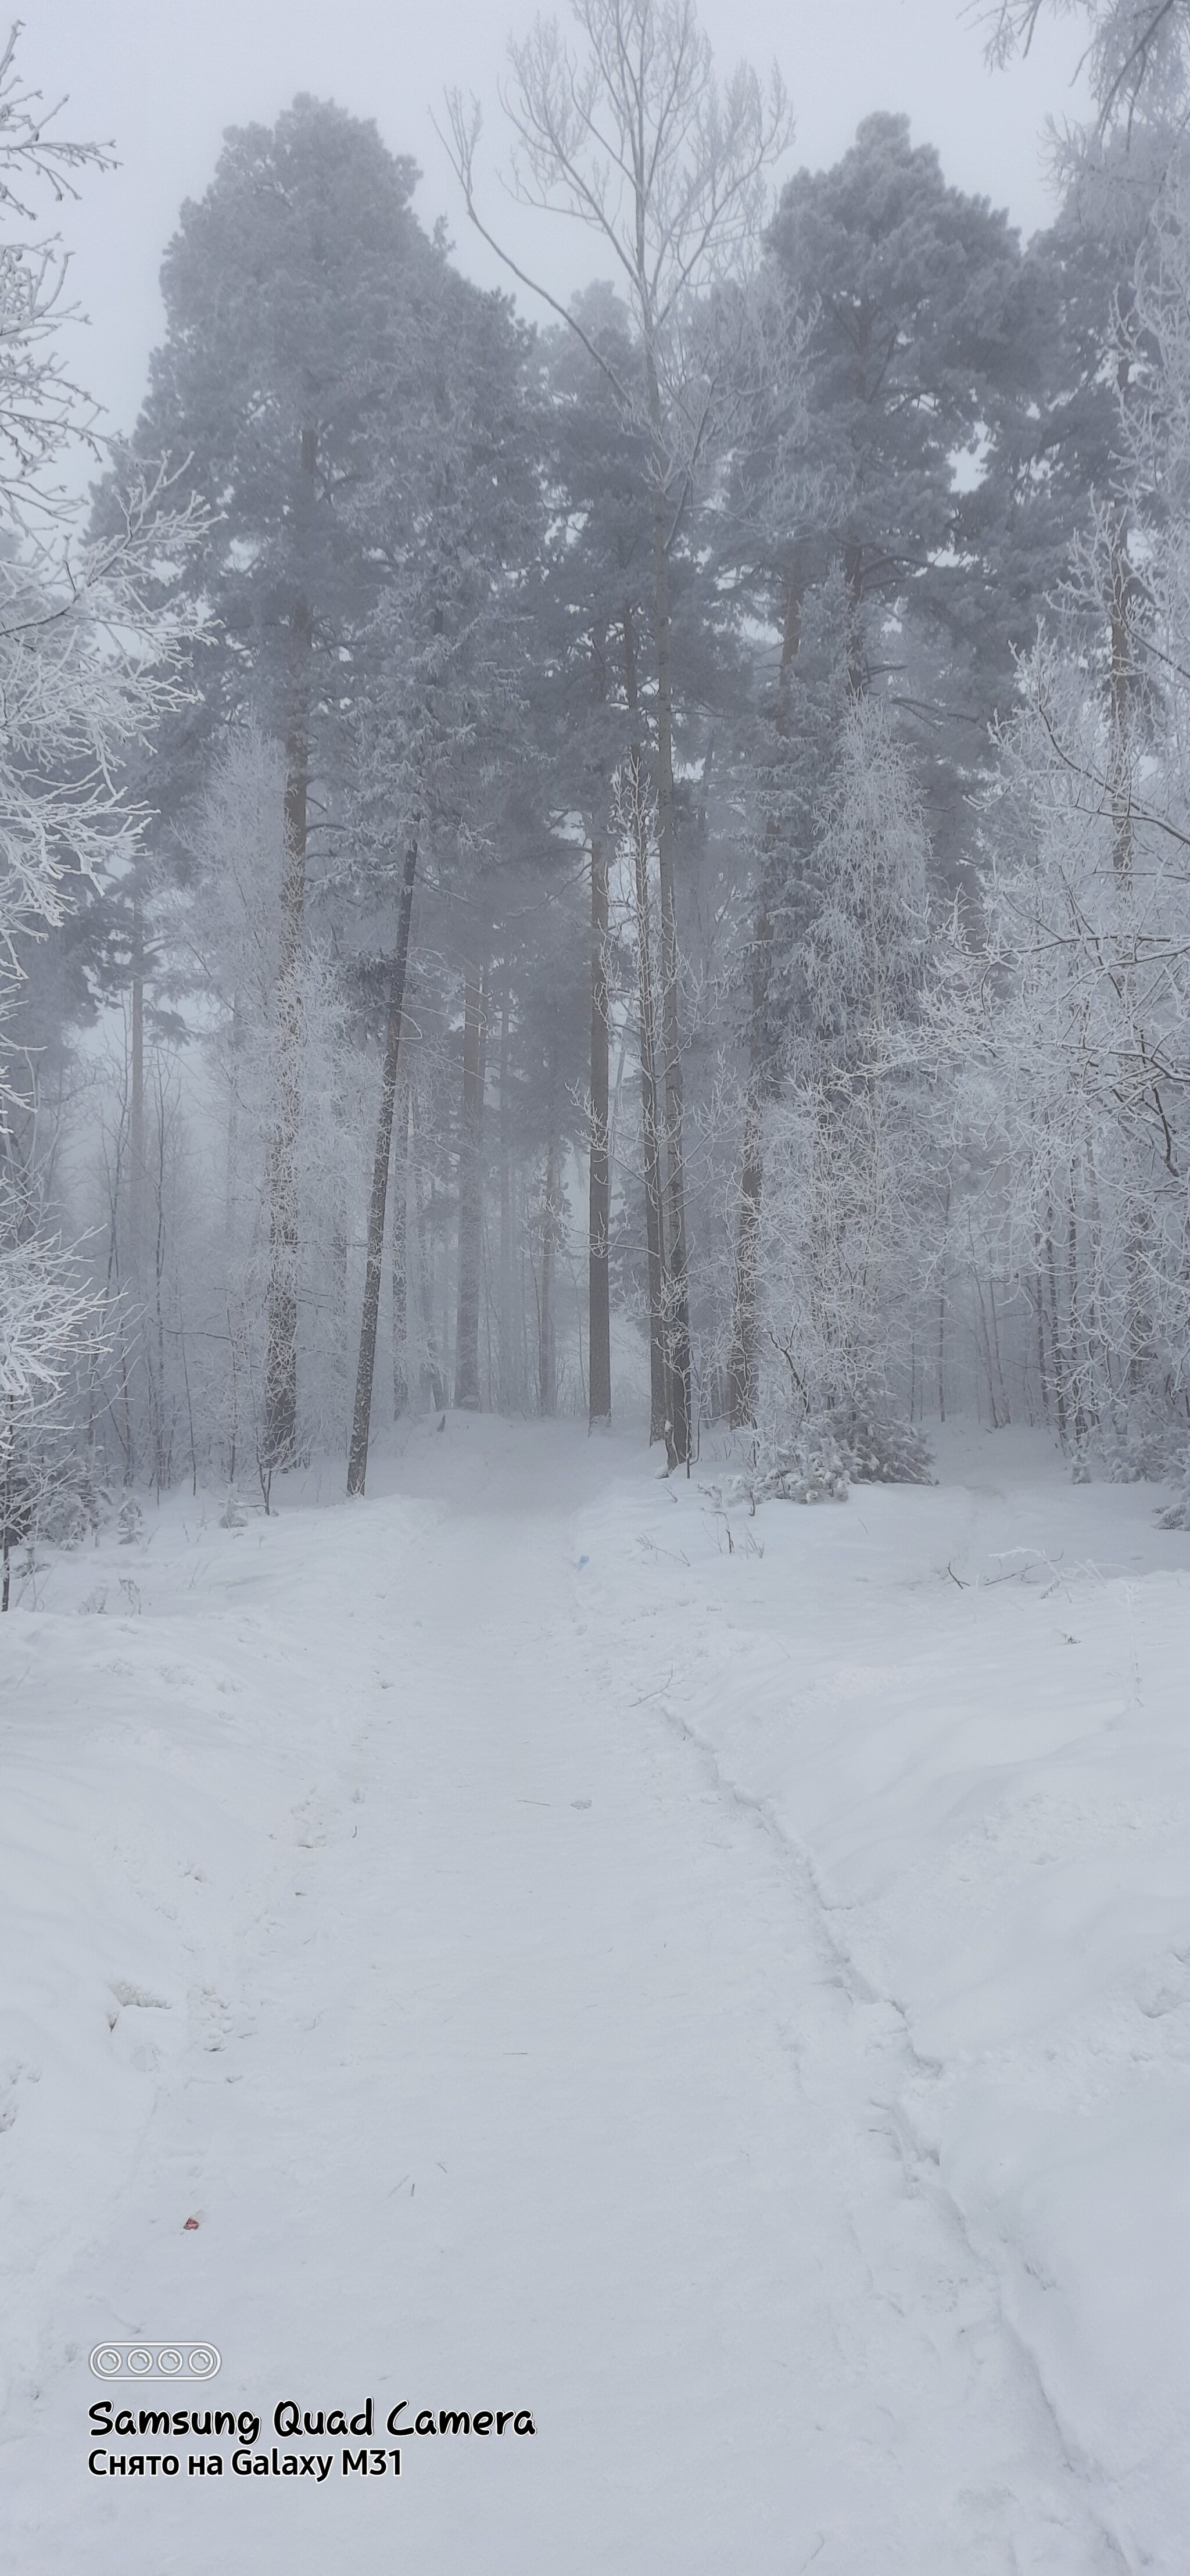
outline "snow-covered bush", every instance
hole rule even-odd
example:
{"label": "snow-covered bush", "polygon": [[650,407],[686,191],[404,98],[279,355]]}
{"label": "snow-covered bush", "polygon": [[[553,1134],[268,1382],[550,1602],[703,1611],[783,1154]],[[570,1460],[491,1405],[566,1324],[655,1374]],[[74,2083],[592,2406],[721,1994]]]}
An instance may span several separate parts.
{"label": "snow-covered bush", "polygon": [[845,1457],[826,1426],[815,1430],[807,1429],[791,1439],[763,1438],[757,1441],[755,1458],[738,1480],[738,1489],[754,1508],[764,1501],[778,1499],[805,1505],[846,1501],[850,1482]]}
{"label": "snow-covered bush", "polygon": [[870,1387],[834,1409],[830,1422],[847,1477],[851,1483],[902,1483],[927,1484],[934,1483],[932,1455],[922,1435],[911,1425],[897,1418],[894,1409]]}

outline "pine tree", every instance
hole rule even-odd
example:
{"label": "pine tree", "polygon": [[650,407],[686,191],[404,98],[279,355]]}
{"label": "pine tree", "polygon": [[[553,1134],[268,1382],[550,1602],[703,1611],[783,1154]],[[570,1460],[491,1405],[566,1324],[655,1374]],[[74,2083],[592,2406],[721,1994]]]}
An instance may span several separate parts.
{"label": "pine tree", "polygon": [[[637,364],[627,383],[573,315],[547,295],[607,377],[625,419],[642,433],[649,517],[660,948],[662,1094],[665,1150],[668,1445],[672,1464],[689,1464],[693,1434],[676,858],[671,552],[714,420],[723,353],[690,329],[693,298],[755,237],[768,170],[786,146],[790,117],[776,72],[766,93],[750,68],[740,65],[721,93],[691,0],[573,0],[580,47],[573,53],[555,22],[540,22],[530,38],[509,48],[513,76],[505,101],[516,139],[517,184],[528,202],[587,224],[606,249],[630,306]],[[455,96],[451,112],[456,164],[472,219],[478,223],[473,174],[478,127]]]}
{"label": "pine tree", "polygon": [[195,789],[204,745],[216,725],[248,710],[283,744],[285,864],[280,892],[274,1115],[270,1162],[269,1348],[263,1450],[267,1475],[292,1458],[299,1435],[297,1372],[299,1273],[295,1162],[301,1118],[300,989],[309,872],[311,788],[332,795],[345,758],[342,723],[362,674],[360,645],[379,571],[344,504],[387,436],[383,401],[399,359],[411,301],[441,265],[408,209],[415,167],[388,154],[373,126],[310,98],[299,98],[274,127],[232,130],[205,198],[186,205],[163,269],[168,335],[152,361],[151,390],[135,435],[137,452],[167,455],[181,486],[218,504],[210,540],[190,574],[218,644],[204,661],[201,720],[170,747],[175,797]]}
{"label": "pine tree", "polygon": [[[375,673],[359,710],[353,802],[359,855],[355,864],[374,894],[393,878],[393,846],[403,851],[396,936],[389,980],[381,1093],[369,1213],[362,1320],[347,1490],[362,1494],[366,1474],[389,1170],[414,890],[418,868],[428,854],[439,871],[472,865],[494,844],[501,746],[506,740],[522,647],[520,578],[535,531],[536,494],[525,448],[521,385],[525,346],[501,298],[481,297],[442,269],[434,295],[423,300],[392,380],[390,403],[396,435],[352,506],[384,571],[368,640]],[[467,982],[456,1402],[477,1406],[482,1097],[482,978],[473,963]]]}

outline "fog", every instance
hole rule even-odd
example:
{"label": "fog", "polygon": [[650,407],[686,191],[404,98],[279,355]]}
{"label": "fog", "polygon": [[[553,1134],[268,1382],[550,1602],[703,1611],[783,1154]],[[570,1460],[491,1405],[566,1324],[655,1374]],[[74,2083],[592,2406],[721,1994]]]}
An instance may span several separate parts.
{"label": "fog", "polygon": [[840,0],[828,11],[738,0],[562,0],[558,19],[350,0],[45,0],[0,58],[0,2204],[5,2561],[29,2576],[327,2576],[802,2576],[1183,2576],[1190,2511],[1190,2235],[1185,2223],[1190,1833],[1190,0]]}

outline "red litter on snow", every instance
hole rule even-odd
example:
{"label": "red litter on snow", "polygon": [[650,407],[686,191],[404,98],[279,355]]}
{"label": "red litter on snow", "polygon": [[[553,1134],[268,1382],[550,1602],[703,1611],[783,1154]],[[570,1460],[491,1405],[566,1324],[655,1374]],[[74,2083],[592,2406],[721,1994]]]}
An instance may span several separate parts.
{"label": "red litter on snow", "polygon": [[197,2231],[200,2225],[200,2219],[196,2216],[190,2216],[184,2223],[183,2232]]}

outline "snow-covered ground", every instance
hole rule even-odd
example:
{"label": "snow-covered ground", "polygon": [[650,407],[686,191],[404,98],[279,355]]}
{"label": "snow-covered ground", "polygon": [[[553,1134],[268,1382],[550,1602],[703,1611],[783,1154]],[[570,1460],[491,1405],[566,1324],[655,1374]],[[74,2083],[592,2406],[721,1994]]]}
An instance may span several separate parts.
{"label": "snow-covered ground", "polygon": [[[843,1507],[717,1506],[713,1458],[689,1484],[661,1482],[633,1439],[453,1417],[374,1470],[366,1504],[341,1503],[329,1470],[235,1532],[211,1502],[172,1501],[138,1541],[55,1560],[0,1632],[0,2069],[6,2562],[25,2576],[323,2576],[331,2566],[455,2576],[1001,2576],[1186,2569],[1190,2511],[1190,1537],[1157,1530],[1153,1489],[1072,1488],[1046,1444],[1017,1433],[942,1435],[937,1488],[861,1490]],[[168,2403],[259,2413],[261,2475],[232,2473],[233,2441],[110,2440],[107,2454],[177,2451],[180,2473],[88,2474],[89,2349],[136,2338],[212,2338],[223,2370]],[[399,2478],[343,2474],[338,2436],[277,2438],[273,2405],[353,2411],[530,2410],[536,2431],[407,2438]],[[331,2457],[330,2474],[272,2475],[272,2454]],[[225,2475],[189,2475],[188,2454],[218,2450]]]}

